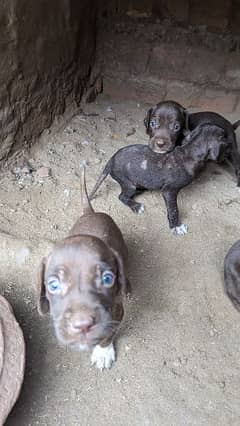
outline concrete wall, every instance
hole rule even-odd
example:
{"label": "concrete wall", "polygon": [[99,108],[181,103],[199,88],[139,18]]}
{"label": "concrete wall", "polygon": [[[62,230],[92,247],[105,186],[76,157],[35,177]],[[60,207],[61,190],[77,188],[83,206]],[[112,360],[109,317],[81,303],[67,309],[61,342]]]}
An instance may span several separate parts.
{"label": "concrete wall", "polygon": [[30,144],[41,132],[45,128],[49,126],[56,115],[63,113],[67,101],[79,101],[89,76],[94,58],[95,48],[96,6],[94,0],[2,0],[0,6],[0,160],[4,158],[11,153],[13,149],[23,144]]}

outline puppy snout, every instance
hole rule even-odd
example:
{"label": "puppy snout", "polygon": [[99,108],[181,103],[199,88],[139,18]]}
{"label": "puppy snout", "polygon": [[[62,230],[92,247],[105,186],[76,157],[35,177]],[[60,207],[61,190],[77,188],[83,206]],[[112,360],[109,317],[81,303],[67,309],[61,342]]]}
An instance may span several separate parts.
{"label": "puppy snout", "polygon": [[172,143],[170,139],[168,138],[158,136],[158,137],[155,136],[154,138],[150,139],[149,147],[155,152],[159,153],[163,153],[167,152],[172,149],[173,144]]}
{"label": "puppy snout", "polygon": [[74,317],[71,321],[71,325],[72,331],[76,332],[76,333],[80,332],[85,334],[86,333],[88,332],[95,323],[95,318],[93,315],[90,315],[86,316],[82,316],[75,318]]}
{"label": "puppy snout", "polygon": [[158,139],[157,138],[156,143],[159,147],[163,147],[165,145],[167,145],[165,144],[169,142],[168,141],[163,139]]}

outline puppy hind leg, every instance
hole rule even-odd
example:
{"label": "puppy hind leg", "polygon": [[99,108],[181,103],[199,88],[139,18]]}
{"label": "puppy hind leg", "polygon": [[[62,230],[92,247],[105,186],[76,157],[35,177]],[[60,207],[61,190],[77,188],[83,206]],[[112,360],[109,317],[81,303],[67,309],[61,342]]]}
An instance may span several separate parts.
{"label": "puppy hind leg", "polygon": [[144,205],[133,200],[132,198],[136,195],[138,191],[137,191],[136,187],[131,186],[121,185],[121,188],[122,190],[119,196],[119,200],[124,204],[128,206],[134,213],[136,213],[140,214],[144,212]]}

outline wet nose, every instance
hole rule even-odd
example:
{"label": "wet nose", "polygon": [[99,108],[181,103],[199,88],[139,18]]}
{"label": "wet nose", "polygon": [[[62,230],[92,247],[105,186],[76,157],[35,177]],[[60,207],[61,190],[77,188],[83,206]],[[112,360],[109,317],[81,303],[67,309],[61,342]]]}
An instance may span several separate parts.
{"label": "wet nose", "polygon": [[158,139],[156,142],[159,147],[161,147],[165,145],[168,141],[164,139]]}
{"label": "wet nose", "polygon": [[92,316],[87,316],[89,317],[81,318],[76,318],[71,321],[71,326],[73,330],[77,332],[79,331],[83,333],[87,333],[94,324],[95,322],[95,318]]}

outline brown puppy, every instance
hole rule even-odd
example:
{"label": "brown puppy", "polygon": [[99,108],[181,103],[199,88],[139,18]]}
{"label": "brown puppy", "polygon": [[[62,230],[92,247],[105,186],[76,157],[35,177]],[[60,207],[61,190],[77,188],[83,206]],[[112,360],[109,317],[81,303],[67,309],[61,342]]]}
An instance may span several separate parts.
{"label": "brown puppy", "polygon": [[39,269],[37,282],[38,296],[38,310],[40,314],[46,314],[49,310],[52,317],[57,338],[62,343],[75,350],[86,350],[93,349],[91,358],[92,364],[96,364],[97,368],[110,368],[115,359],[115,353],[113,345],[113,340],[123,316],[122,296],[128,292],[128,281],[126,277],[126,271],[127,249],[120,230],[109,215],[99,212],[95,213],[89,201],[86,189],[84,167],[81,180],[82,198],[82,215],[72,228],[68,237],[56,244],[53,250],[48,256],[43,258]]}
{"label": "brown puppy", "polygon": [[224,265],[224,273],[225,289],[226,293],[233,304],[238,311],[240,311],[240,239],[231,247],[227,254],[225,258]]}

